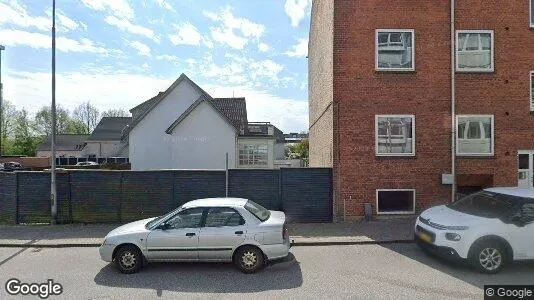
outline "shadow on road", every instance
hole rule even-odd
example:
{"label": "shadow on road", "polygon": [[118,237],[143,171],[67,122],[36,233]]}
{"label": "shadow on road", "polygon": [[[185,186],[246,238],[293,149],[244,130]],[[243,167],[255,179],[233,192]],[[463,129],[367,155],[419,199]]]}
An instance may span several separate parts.
{"label": "shadow on road", "polygon": [[386,248],[425,265],[439,271],[449,275],[477,287],[483,289],[484,285],[530,285],[534,276],[534,261],[515,262],[507,266],[499,274],[484,274],[480,273],[466,263],[452,262],[430,254],[422,250],[415,244],[391,244],[381,246]]}
{"label": "shadow on road", "polygon": [[106,265],[94,278],[94,282],[99,285],[111,287],[151,289],[155,290],[158,296],[161,296],[163,291],[187,292],[196,293],[248,293],[275,290],[293,289],[301,286],[303,282],[302,275],[299,263],[290,252],[290,256],[282,261],[273,264],[254,274],[242,274],[233,264],[215,263],[150,263],[138,273],[129,275],[122,274],[111,264]]}

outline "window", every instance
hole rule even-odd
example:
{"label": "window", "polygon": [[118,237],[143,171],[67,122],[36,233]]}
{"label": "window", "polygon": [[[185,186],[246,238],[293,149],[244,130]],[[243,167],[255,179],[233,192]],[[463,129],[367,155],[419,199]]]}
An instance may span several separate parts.
{"label": "window", "polygon": [[530,0],[530,27],[533,28],[534,28],[534,0]]}
{"label": "window", "polygon": [[415,155],[415,115],[378,115],[375,117],[376,135],[375,141],[376,155],[379,156],[411,156]]}
{"label": "window", "polygon": [[193,228],[199,228],[202,217],[203,212],[204,208],[192,208],[190,209],[186,209],[181,211],[173,217],[166,221],[166,224],[168,224],[170,229]]}
{"label": "window", "polygon": [[378,189],[376,192],[376,200],[377,214],[411,214],[415,213],[415,189]]}
{"label": "window", "polygon": [[244,220],[238,212],[231,208],[219,207],[214,208],[210,208],[207,214],[205,223],[205,227],[212,227],[233,226],[239,226],[245,224]]}
{"label": "window", "polygon": [[522,206],[521,211],[522,219],[528,224],[533,223],[534,221],[534,203],[526,203]]}
{"label": "window", "polygon": [[466,115],[462,116],[457,116],[456,121],[457,125],[456,144],[456,153],[460,156],[493,156],[494,152],[494,133],[494,119],[493,115]]}
{"label": "window", "polygon": [[533,70],[530,74],[530,111],[534,111],[534,72]]}
{"label": "window", "polygon": [[266,166],[268,163],[268,145],[259,145],[239,144],[239,165],[255,165]]}
{"label": "window", "polygon": [[375,66],[376,70],[383,71],[415,71],[414,30],[390,29],[378,29],[376,32],[376,36],[375,40],[376,44],[376,57]]}
{"label": "window", "polygon": [[492,30],[462,30],[456,32],[456,71],[463,72],[494,72],[494,61],[493,57],[494,49],[494,34]]}
{"label": "window", "polygon": [[245,209],[251,213],[261,221],[265,221],[269,219],[270,215],[270,211],[258,204],[252,201],[248,200],[244,207]]}
{"label": "window", "polygon": [[513,206],[510,197],[485,191],[481,191],[470,195],[448,205],[448,207],[457,211],[468,214],[481,217],[492,218],[500,217],[508,212]]}

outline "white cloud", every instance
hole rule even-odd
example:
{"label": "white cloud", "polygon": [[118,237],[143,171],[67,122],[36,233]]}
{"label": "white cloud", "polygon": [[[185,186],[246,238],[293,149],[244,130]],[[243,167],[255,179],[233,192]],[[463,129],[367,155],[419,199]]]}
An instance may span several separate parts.
{"label": "white cloud", "polygon": [[279,74],[285,67],[271,60],[264,60],[262,61],[256,61],[251,63],[249,67],[251,71],[250,75],[254,81],[265,77],[275,80],[277,79]]}
{"label": "white cloud", "polygon": [[170,55],[159,55],[154,58],[157,60],[163,60],[173,62],[177,61],[180,59],[176,56]]}
{"label": "white cloud", "polygon": [[102,11],[119,18],[124,18],[130,20],[134,18],[134,11],[127,0],[81,0],[83,4],[92,9],[98,11]]}
{"label": "white cloud", "polygon": [[268,52],[270,48],[266,43],[259,43],[258,46],[258,50],[261,52]]}
{"label": "white cloud", "polygon": [[[27,46],[37,49],[51,49],[51,36],[46,34],[30,32],[18,30],[4,29],[6,30],[0,30],[0,39],[3,44],[10,46],[20,46],[18,45]],[[58,51],[65,52],[92,53],[106,55],[118,55],[123,53],[120,50],[108,49],[101,46],[86,38],[76,40],[60,36],[56,38],[56,46]]]}
{"label": "white cloud", "polygon": [[159,6],[170,11],[175,12],[175,10],[171,4],[166,0],[154,0],[155,3]]}
{"label": "white cloud", "polygon": [[25,7],[16,1],[11,1],[10,4],[4,3],[0,3],[0,24],[6,23],[13,24],[17,26],[26,28],[30,27],[34,27],[42,31],[51,30],[52,24],[52,20],[43,16],[35,17],[28,14]]}
{"label": "white cloud", "polygon": [[151,66],[147,63],[145,63],[141,66],[145,69],[149,69],[150,67]]}
{"label": "white cloud", "polygon": [[285,10],[286,14],[290,17],[291,21],[291,25],[294,27],[298,27],[300,22],[303,20],[306,15],[306,12],[311,5],[311,0],[286,0],[285,5]]}
{"label": "white cloud", "polygon": [[151,54],[151,50],[149,46],[145,44],[138,41],[134,41],[129,44],[131,47],[137,50],[139,55],[148,56],[152,55]]}
{"label": "white cloud", "polygon": [[170,41],[175,45],[198,45],[202,42],[203,38],[196,27],[188,22],[186,22],[179,25],[174,24],[174,28],[178,31],[176,33],[169,35]]}
{"label": "white cloud", "polygon": [[105,18],[105,22],[111,25],[116,27],[121,30],[146,37],[158,43],[160,40],[159,36],[156,35],[153,30],[139,25],[134,24],[130,21],[126,19],[121,19],[114,16],[109,16]]}
{"label": "white cloud", "polygon": [[234,17],[231,8],[226,7],[217,13],[209,12],[204,12],[204,16],[213,21],[219,23],[219,26],[211,28],[211,33],[213,40],[221,44],[224,44],[235,49],[242,49],[246,46],[250,39],[255,39],[259,40],[265,32],[265,26],[261,24],[255,23],[245,18]]}
{"label": "white cloud", "polygon": [[296,45],[292,46],[292,48],[284,53],[285,54],[290,57],[306,57],[308,54],[308,38],[301,38]]}

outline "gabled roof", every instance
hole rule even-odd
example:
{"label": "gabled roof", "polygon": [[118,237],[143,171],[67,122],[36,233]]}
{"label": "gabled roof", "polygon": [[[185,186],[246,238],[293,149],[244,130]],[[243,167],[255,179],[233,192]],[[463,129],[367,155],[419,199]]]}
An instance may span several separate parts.
{"label": "gabled roof", "polygon": [[132,117],[103,117],[87,140],[88,141],[120,141],[122,136],[123,130],[132,122]]}
{"label": "gabled roof", "polygon": [[238,129],[248,123],[247,114],[246,102],[245,98],[213,98],[212,102],[231,122],[234,126]]}
{"label": "gabled roof", "polygon": [[[56,137],[56,150],[67,151],[80,151],[84,148],[85,142],[89,136],[84,134],[83,135],[75,134],[57,134]],[[52,138],[50,134],[46,139],[37,147],[37,151],[51,151]]]}
{"label": "gabled roof", "polygon": [[133,120],[131,125],[129,126],[129,130],[132,130],[151,110],[155,107],[173,90],[178,86],[181,82],[186,81],[202,95],[206,97],[206,98],[210,100],[213,98],[201,88],[184,74],[182,73],[178,79],[164,92],[159,94],[145,102],[137,106],[130,111],[137,109],[141,107],[146,108],[143,112],[139,114],[139,117],[137,117]]}
{"label": "gabled roof", "polygon": [[234,128],[234,130],[238,133],[240,126],[239,124],[234,124],[231,118],[224,114],[215,103],[214,99],[208,99],[205,95],[201,95],[187,110],[183,113],[169,126],[165,132],[168,134],[172,134],[172,131],[199,105],[203,102],[205,102],[209,104],[227,123]]}

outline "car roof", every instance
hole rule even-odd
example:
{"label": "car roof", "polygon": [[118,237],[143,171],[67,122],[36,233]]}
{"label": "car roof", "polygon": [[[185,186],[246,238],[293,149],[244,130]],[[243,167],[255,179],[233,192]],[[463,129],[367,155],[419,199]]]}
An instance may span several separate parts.
{"label": "car roof", "polygon": [[218,207],[222,206],[229,207],[241,207],[245,205],[248,199],[238,198],[226,198],[209,198],[194,200],[187,203],[183,206],[187,208],[200,207]]}
{"label": "car roof", "polygon": [[488,188],[483,190],[490,192],[491,192],[508,195],[525,198],[528,198],[534,201],[534,188],[528,188],[508,187],[499,187],[495,188]]}

